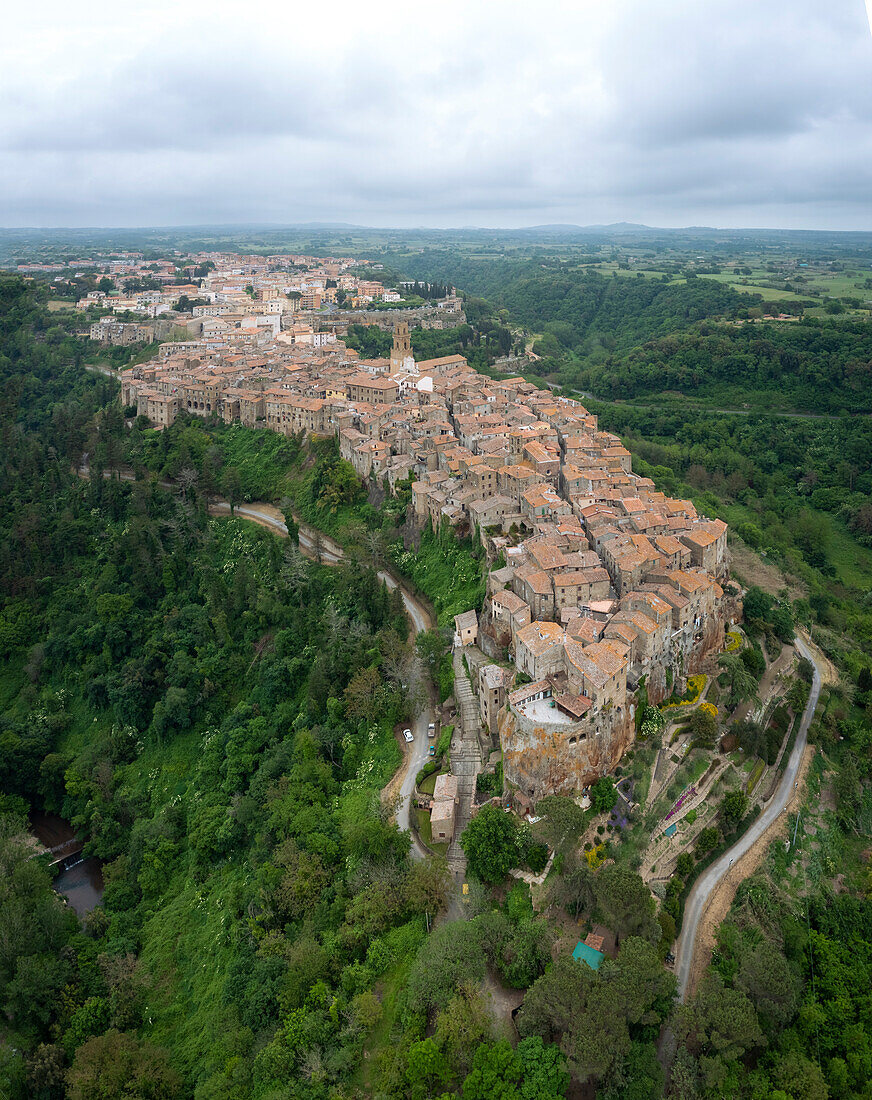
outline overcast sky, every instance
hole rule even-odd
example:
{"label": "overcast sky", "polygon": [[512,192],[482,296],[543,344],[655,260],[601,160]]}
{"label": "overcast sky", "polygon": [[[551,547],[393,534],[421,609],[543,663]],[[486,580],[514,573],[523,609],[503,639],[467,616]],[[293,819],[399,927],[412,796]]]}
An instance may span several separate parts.
{"label": "overcast sky", "polygon": [[0,55],[0,225],[113,226],[325,220],[387,226],[517,226],[556,222],[872,229],[872,41],[864,0],[476,0],[327,2],[210,0],[41,1],[13,6],[4,16]]}

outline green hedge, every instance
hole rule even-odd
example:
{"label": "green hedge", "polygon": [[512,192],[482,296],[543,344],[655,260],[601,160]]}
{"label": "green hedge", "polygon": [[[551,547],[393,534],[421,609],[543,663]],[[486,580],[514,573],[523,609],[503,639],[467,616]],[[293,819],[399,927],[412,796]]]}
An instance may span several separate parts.
{"label": "green hedge", "polygon": [[416,780],[416,785],[419,789],[422,783],[431,775],[440,769],[442,765],[442,757],[438,755],[431,760],[417,773]]}
{"label": "green hedge", "polygon": [[452,694],[454,685],[454,672],[453,659],[450,652],[443,656],[440,662],[438,673],[438,681],[440,703],[444,703]]}
{"label": "green hedge", "polygon": [[446,756],[449,752],[452,738],[455,727],[452,723],[441,729],[439,738],[436,744],[436,756]]}

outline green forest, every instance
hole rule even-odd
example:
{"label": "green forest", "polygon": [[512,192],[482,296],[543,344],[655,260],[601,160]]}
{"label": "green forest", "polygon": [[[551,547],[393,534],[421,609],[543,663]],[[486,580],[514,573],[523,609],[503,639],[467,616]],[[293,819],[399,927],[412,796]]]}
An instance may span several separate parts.
{"label": "green forest", "polygon": [[[621,350],[648,338],[667,335],[696,321],[715,316],[740,316],[758,301],[721,284],[692,276],[689,280],[675,284],[670,277],[659,280],[610,276],[581,264],[561,260],[523,261],[456,261],[449,258],[442,262],[465,292],[478,295],[508,310],[512,318],[534,332],[551,333],[554,339],[544,346],[556,348],[560,345],[588,353],[596,349]],[[424,253],[416,264],[428,263],[429,258]]]}
{"label": "green forest", "polygon": [[[811,419],[706,412],[664,392],[687,389],[692,356],[707,350],[698,396],[777,390],[776,363],[797,382],[795,399],[842,413],[868,360],[866,325],[857,319],[727,328],[748,307],[743,294],[701,279],[680,286],[590,273],[568,277],[530,306],[540,274],[497,266],[486,281],[423,259],[420,279],[454,282],[489,302],[469,301],[470,333],[421,331],[413,337],[418,357],[483,349],[482,367],[503,347],[483,324],[553,336],[562,382],[587,386],[609,400],[585,402],[633,451],[635,469],[730,523],[737,560],[770,564],[785,576],[777,597],[755,589],[745,628],[755,645],[804,625],[842,674],[822,695],[807,799],[825,807],[825,831],[789,815],[797,846],[774,844],[763,867],[740,887],[696,996],[678,1005],[668,957],[688,880],[740,827],[746,804],[719,819],[711,845],[678,867],[659,911],[638,872],[632,845],[609,832],[587,852],[570,843],[614,800],[608,780],[587,812],[565,797],[542,800],[533,828],[490,806],[463,833],[470,890],[459,898],[443,856],[420,858],[381,794],[401,762],[396,732],[422,704],[407,675],[417,655],[434,677],[425,692],[449,694],[444,631],[455,614],[483,600],[485,560],[475,538],[407,528],[410,486],[360,485],[331,439],[318,442],[183,417],[162,433],[119,407],[116,382],[83,365],[119,365],[144,348],[98,353],[45,307],[46,291],[12,276],[0,279],[0,1093],[14,1099],[344,1100],[363,1095],[401,1100],[551,1100],[566,1096],[619,1100],[812,1100],[872,1098],[872,887],[867,854],[872,821],[872,520],[868,421],[848,415]],[[81,922],[53,889],[49,858],[36,855],[27,819],[35,813],[55,813],[71,824],[103,865],[103,899]],[[210,515],[210,495],[230,502],[270,501],[284,513],[291,536],[283,540],[240,517]],[[376,575],[387,565],[431,603],[438,628],[414,638],[400,600]],[[594,972],[560,948],[599,921],[614,932],[619,950]],[[296,517],[343,544],[345,559],[331,566],[302,556]],[[555,860],[541,896],[507,874],[512,867],[542,868],[549,848]],[[656,734],[644,732],[623,768],[640,779],[654,760]],[[354,336],[363,355],[384,354],[384,335],[370,325]],[[650,372],[658,361],[682,381],[657,387]],[[658,404],[615,404],[614,397],[651,396]]]}
{"label": "green forest", "polygon": [[609,356],[604,362],[577,370],[571,382],[609,398],[644,398],[671,392],[742,407],[783,407],[835,413],[869,413],[872,409],[872,339],[867,322],[818,320],[811,318],[795,324],[701,324],[692,331],[652,339],[622,355]]}
{"label": "green forest", "polygon": [[[639,272],[606,272],[575,260],[458,259],[442,253],[434,256],[426,253],[403,261],[413,269],[431,262],[445,276],[509,313],[515,325],[536,336],[531,348],[539,358],[529,366],[532,374],[609,399],[642,399],[677,393],[714,405],[856,413],[870,411],[872,349],[867,318],[859,321],[856,313],[840,316],[809,315],[796,301],[765,300],[752,288],[740,291],[681,267],[674,273],[655,277]],[[783,312],[792,317],[790,322],[768,323],[761,318]],[[829,304],[845,313],[836,298]]]}

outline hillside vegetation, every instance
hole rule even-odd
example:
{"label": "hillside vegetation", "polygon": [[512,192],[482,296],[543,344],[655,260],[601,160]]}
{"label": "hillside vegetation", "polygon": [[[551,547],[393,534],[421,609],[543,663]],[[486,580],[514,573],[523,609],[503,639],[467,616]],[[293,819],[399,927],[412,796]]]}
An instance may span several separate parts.
{"label": "hillside vegetation", "polygon": [[647,342],[621,356],[610,356],[603,362],[576,370],[566,367],[563,374],[575,384],[605,397],[626,399],[656,397],[666,391],[676,391],[714,403],[762,407],[764,400],[772,401],[777,408],[807,409],[816,412],[872,412],[872,326],[867,322],[806,320],[795,324],[698,325],[693,331],[672,334]]}
{"label": "hillside vegetation", "polygon": [[[755,394],[800,377],[804,402],[853,388],[852,341],[865,348],[865,325],[778,328],[724,325],[739,295],[728,288],[563,272],[563,292],[544,296],[536,334],[561,346],[541,371],[604,370],[598,386],[636,387],[645,405],[588,402],[604,427],[622,433],[641,473],[730,521],[735,548],[763,555],[789,578],[773,596],[751,587],[737,670],[759,674],[800,622],[836,661],[842,681],[825,689],[810,736],[817,752],[789,851],[779,839],[720,927],[713,964],[691,1002],[676,1006],[674,977],[664,966],[689,875],[735,835],[749,799],[726,800],[655,899],[636,871],[654,823],[643,810],[629,812],[626,833],[608,818],[616,790],[610,778],[595,785],[589,811],[567,798],[542,799],[532,828],[496,806],[484,807],[462,838],[470,873],[459,920],[447,867],[437,856],[417,861],[379,796],[402,758],[396,734],[422,704],[402,601],[379,581],[375,569],[388,562],[431,598],[442,625],[482,599],[484,563],[473,533],[414,532],[405,521],[411,487],[360,483],[332,440],[313,441],[184,417],[161,434],[119,408],[116,382],[81,368],[102,357],[44,309],[44,292],[18,279],[0,279],[0,1094],[15,1100],[176,1100],[344,1100],[352,1097],[558,1100],[566,1095],[639,1100],[868,1100],[872,1068],[872,891],[867,850],[872,829],[872,513],[867,420],[715,415],[658,393],[645,364],[645,341],[664,371],[686,371],[702,345],[710,357],[696,392],[705,399],[730,360],[719,340],[742,349],[736,392],[758,371]],[[105,865],[104,901],[81,924],[53,893],[46,856],[35,858],[26,815],[36,809],[63,815]],[[427,269],[493,301],[469,300],[471,317],[522,328],[542,265],[516,270],[494,260],[492,283]],[[238,518],[210,518],[209,493],[231,501],[270,500],[284,510],[293,537],[282,540]],[[292,512],[345,544],[349,561],[335,568],[304,560],[294,542]],[[620,770],[643,793],[660,743],[657,722],[647,722]],[[595,922],[613,934],[617,948],[595,973],[569,955]],[[745,722],[741,747],[775,758],[775,735]],[[446,646],[430,631],[415,649],[441,680]],[[510,867],[543,868],[550,848],[556,856],[542,888],[505,878]],[[818,361],[832,353],[840,372],[832,388]],[[125,465],[135,469],[134,483],[102,475]],[[73,473],[87,451],[91,477]]]}
{"label": "hillside vegetation", "polygon": [[[536,335],[532,347],[539,359],[530,366],[532,374],[606,398],[642,399],[676,391],[713,404],[823,411],[869,412],[872,392],[872,339],[867,318],[810,316],[797,322],[760,322],[764,314],[803,316],[804,308],[795,301],[764,300],[751,286],[747,292],[685,270],[682,276],[609,273],[568,260],[456,259],[442,254],[431,257],[435,267],[473,293],[506,310],[514,323]],[[406,259],[405,265],[415,270],[430,260],[426,253]]]}

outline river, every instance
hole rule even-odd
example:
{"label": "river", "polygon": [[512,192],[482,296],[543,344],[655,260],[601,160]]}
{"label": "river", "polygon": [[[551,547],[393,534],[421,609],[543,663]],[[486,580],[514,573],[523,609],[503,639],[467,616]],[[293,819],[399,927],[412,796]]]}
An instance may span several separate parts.
{"label": "river", "polygon": [[58,861],[53,869],[57,872],[53,880],[53,888],[64,897],[81,919],[101,903],[104,886],[101,861],[94,857],[82,858],[82,843],[77,837],[71,825],[56,814],[33,811],[30,815],[31,832]]}

